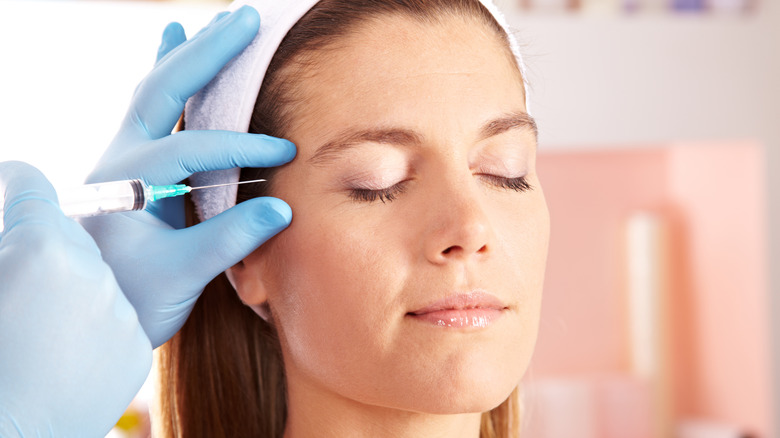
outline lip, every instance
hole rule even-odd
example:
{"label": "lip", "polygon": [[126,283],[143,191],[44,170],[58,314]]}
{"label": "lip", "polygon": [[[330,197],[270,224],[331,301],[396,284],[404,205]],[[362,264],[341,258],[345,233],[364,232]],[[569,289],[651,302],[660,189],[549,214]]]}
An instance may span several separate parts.
{"label": "lip", "polygon": [[473,292],[471,293],[452,295],[436,301],[419,309],[407,313],[407,316],[420,321],[443,327],[462,328],[486,328],[503,315],[507,307],[503,302],[493,295],[483,292]]}

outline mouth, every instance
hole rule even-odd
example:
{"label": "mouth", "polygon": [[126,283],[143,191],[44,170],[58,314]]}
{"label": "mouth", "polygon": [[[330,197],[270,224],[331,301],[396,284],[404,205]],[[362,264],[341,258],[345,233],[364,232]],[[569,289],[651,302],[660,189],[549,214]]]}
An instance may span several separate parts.
{"label": "mouth", "polygon": [[461,294],[449,296],[406,314],[407,317],[436,326],[456,328],[486,328],[502,316],[508,308],[495,296],[482,292],[472,292],[474,293]]}

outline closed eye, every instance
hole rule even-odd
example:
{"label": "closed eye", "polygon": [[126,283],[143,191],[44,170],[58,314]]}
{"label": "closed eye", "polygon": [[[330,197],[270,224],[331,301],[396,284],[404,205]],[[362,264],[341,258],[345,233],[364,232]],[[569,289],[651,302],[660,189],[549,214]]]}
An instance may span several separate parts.
{"label": "closed eye", "polygon": [[[378,200],[384,203],[393,201],[406,190],[406,181],[402,181],[392,186],[384,189],[366,189],[358,188],[350,189],[349,197],[354,201],[371,203]],[[498,188],[512,190],[519,192],[524,192],[533,190],[533,186],[528,182],[525,176],[520,177],[510,178],[487,174],[480,174],[479,176],[490,184]]]}
{"label": "closed eye", "polygon": [[492,185],[498,188],[513,190],[519,192],[524,192],[533,190],[533,186],[527,181],[525,176],[510,178],[487,174],[480,174],[480,177]]}

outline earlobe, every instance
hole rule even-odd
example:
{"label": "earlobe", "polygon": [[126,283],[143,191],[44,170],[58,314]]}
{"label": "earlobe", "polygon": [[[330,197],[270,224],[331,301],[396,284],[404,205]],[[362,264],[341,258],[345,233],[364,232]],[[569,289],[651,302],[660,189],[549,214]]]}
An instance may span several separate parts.
{"label": "earlobe", "polygon": [[270,316],[267,301],[268,297],[266,285],[260,274],[260,263],[255,260],[251,262],[245,259],[227,270],[226,275],[230,283],[237,292],[240,299],[243,303],[249,307],[265,320],[268,321]]}

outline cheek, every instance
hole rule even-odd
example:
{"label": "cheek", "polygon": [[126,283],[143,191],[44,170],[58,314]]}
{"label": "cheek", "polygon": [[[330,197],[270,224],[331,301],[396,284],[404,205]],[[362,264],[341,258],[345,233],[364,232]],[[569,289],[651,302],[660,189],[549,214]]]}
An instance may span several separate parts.
{"label": "cheek", "polygon": [[385,250],[389,242],[357,224],[348,224],[326,217],[297,217],[289,229],[280,234],[269,249],[267,255],[275,259],[271,269],[265,274],[269,280],[269,299],[284,348],[298,367],[323,369],[322,363],[339,364],[351,358],[349,352],[363,349],[382,350],[381,340],[362,335],[374,332],[372,328],[383,324],[392,313],[386,311],[399,281],[397,274],[402,268],[402,262],[387,255],[399,253]]}
{"label": "cheek", "polygon": [[499,258],[503,258],[504,263],[497,264],[506,270],[499,277],[506,278],[507,282],[524,285],[523,289],[531,293],[540,293],[545,269],[548,250],[550,230],[550,222],[549,213],[543,193],[539,186],[535,183],[533,191],[521,195],[522,199],[502,203],[496,207],[497,211],[492,216],[496,219],[494,227],[496,235],[496,252]]}
{"label": "cheek", "polygon": [[[511,290],[517,300],[520,327],[514,334],[518,337],[517,341],[528,347],[534,345],[540,316],[543,285],[549,243],[550,225],[549,213],[543,194],[537,183],[533,192],[527,193],[522,201],[501,207],[504,214],[493,216],[501,218],[495,223],[497,260],[492,266],[490,275],[499,280],[504,288]],[[526,352],[530,355],[530,348],[521,348]]]}

